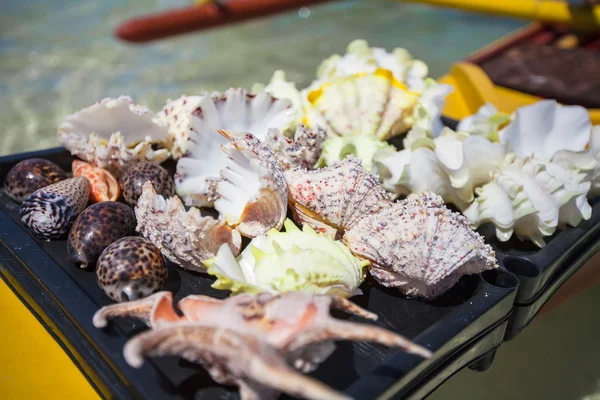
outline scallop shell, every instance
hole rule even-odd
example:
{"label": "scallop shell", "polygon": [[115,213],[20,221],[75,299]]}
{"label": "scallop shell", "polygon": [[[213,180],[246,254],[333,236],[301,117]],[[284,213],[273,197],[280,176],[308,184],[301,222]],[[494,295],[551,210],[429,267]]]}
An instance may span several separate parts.
{"label": "scallop shell", "polygon": [[279,167],[277,158],[263,143],[251,134],[218,131],[231,142],[221,146],[221,150],[227,155],[225,165],[221,172],[221,179],[217,184],[216,190],[219,197],[214,204],[216,210],[220,213],[220,217],[246,237],[254,237],[265,233],[271,229],[280,229],[286,217],[288,192],[283,172]]}
{"label": "scallop shell", "polygon": [[361,74],[335,79],[308,93],[309,108],[320,114],[320,118],[316,119],[311,118],[312,114],[307,114],[307,122],[310,127],[323,126],[327,128],[328,134],[340,136],[351,135],[360,135],[375,136],[384,140],[405,132],[412,127],[414,121],[412,117],[413,109],[418,100],[419,95],[408,91],[405,85],[394,79],[390,71],[379,69],[371,74]]}
{"label": "scallop shell", "polygon": [[502,241],[508,240],[514,232],[520,240],[532,240],[539,248],[545,245],[544,237],[552,235],[558,226],[565,225],[577,226],[582,220],[591,218],[591,207],[585,198],[591,186],[588,175],[580,173],[575,169],[571,169],[552,162],[545,162],[532,158],[521,158],[510,152],[506,157],[501,168],[495,175],[493,181],[477,189],[477,198],[464,212],[473,226],[477,227],[488,221],[495,225],[497,238]]}
{"label": "scallop shell", "polygon": [[445,207],[442,198],[432,193],[423,193],[419,195],[412,195],[400,202],[375,214],[366,216],[344,234],[343,241],[354,254],[371,262],[370,273],[381,285],[398,288],[405,295],[422,297],[430,299],[438,296],[452,287],[464,274],[474,274],[496,267],[495,253],[492,248],[484,243],[480,235],[471,229],[467,220],[462,215],[452,212]]}
{"label": "scallop shell", "polygon": [[265,140],[269,128],[276,128],[283,131],[289,124],[289,111],[291,107],[289,101],[276,99],[264,92],[256,95],[249,94],[243,89],[229,89],[222,94],[218,93],[203,97],[191,118],[191,127],[186,145],[186,154],[177,162],[177,173],[175,177],[176,191],[186,205],[191,206],[212,206],[216,198],[215,185],[219,178],[220,172],[227,164],[227,159],[219,149],[220,145],[226,144],[227,140],[219,134],[217,130],[226,130],[240,132],[250,132],[261,140]]}
{"label": "scallop shell", "polygon": [[90,202],[93,203],[108,201],[116,201],[119,197],[121,193],[120,186],[116,179],[111,173],[104,169],[99,167],[95,167],[91,164],[80,160],[73,160],[72,167],[73,176],[82,176],[88,179],[90,183]]}
{"label": "scallop shell", "polygon": [[406,83],[410,90],[421,92],[424,86],[424,81],[428,73],[428,67],[424,62],[413,58],[407,50],[403,48],[396,48],[389,52],[382,48],[370,47],[367,41],[358,39],[351,42],[347,47],[346,53],[342,56],[335,54],[322,61],[317,70],[317,77],[321,79],[328,79],[334,77],[346,76],[361,73],[373,73],[379,68],[390,70],[398,81]]}
{"label": "scallop shell", "polygon": [[288,138],[275,128],[270,129],[265,141],[266,146],[273,151],[279,162],[279,165],[282,170],[287,170],[296,168],[313,169],[321,156],[323,149],[323,143],[327,135],[325,130],[321,129],[313,130],[308,129],[304,124],[299,124],[292,140]]}
{"label": "scallop shell", "polygon": [[74,155],[98,167],[104,168],[117,177],[129,166],[140,161],[146,161],[159,164],[166,160],[170,154],[168,149],[153,150],[153,145],[166,145],[168,140],[168,128],[146,107],[134,104],[132,99],[126,95],[118,98],[105,98],[92,105],[66,117],[61,124],[58,131],[58,138],[62,145]]}
{"label": "scallop shell", "polygon": [[77,217],[87,206],[90,188],[89,181],[83,177],[73,177],[41,188],[30,195],[22,204],[20,210],[21,221],[38,237],[46,240],[59,238],[66,234]]}
{"label": "scallop shell", "polygon": [[184,268],[201,272],[207,271],[202,261],[215,256],[222,244],[227,244],[234,255],[239,254],[241,247],[241,238],[238,232],[211,217],[203,217],[198,208],[192,208],[187,212],[177,195],[166,200],[163,196],[157,195],[151,182],[146,182],[143,186],[143,190],[135,209],[137,221],[137,232],[154,243],[168,259]]}
{"label": "scallop shell", "polygon": [[203,96],[189,96],[183,95],[176,100],[168,99],[166,105],[157,113],[157,117],[168,126],[172,144],[171,149],[171,154],[174,159],[178,159],[186,153],[187,147],[187,142],[191,125],[191,119],[193,112],[197,110],[201,103]]}
{"label": "scallop shell", "polygon": [[377,178],[363,169],[360,162],[354,156],[350,156],[333,166],[313,171],[309,171],[298,169],[285,172],[285,178],[288,184],[289,198],[289,205],[293,212],[296,221],[303,224],[307,224],[317,231],[326,233],[335,237],[338,231],[342,232],[353,227],[364,216],[376,213],[385,208],[390,207],[391,203],[389,195],[382,187]]}

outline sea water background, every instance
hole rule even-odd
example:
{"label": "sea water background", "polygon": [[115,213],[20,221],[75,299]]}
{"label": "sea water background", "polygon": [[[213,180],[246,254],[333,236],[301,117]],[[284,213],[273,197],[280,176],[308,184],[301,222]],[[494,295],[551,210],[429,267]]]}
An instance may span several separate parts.
{"label": "sea water background", "polygon": [[350,40],[363,37],[373,45],[390,49],[401,45],[430,66],[431,76],[437,77],[446,72],[454,61],[459,60],[478,48],[525,24],[521,21],[390,1],[342,1],[308,8],[240,24],[139,45],[124,43],[114,38],[113,33],[118,24],[131,17],[187,4],[186,0],[107,0],[83,1],[44,0],[3,0],[0,18],[0,155],[58,146],[55,138],[56,128],[63,117],[104,97],[126,94],[157,112],[169,97],[175,98],[184,93],[190,95],[203,90],[224,90],[230,87],[249,87],[255,82],[267,82],[276,68],[285,70],[288,78],[304,87],[311,82],[320,61],[335,52],[343,53]]}

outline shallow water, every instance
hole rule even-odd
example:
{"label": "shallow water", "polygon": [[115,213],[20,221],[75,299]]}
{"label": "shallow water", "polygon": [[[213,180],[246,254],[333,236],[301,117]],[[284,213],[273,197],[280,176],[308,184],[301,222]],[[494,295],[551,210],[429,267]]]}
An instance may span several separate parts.
{"label": "shallow water", "polygon": [[275,69],[282,69],[302,87],[309,84],[320,61],[332,53],[343,53],[347,44],[353,39],[362,38],[379,47],[405,47],[416,57],[428,62],[431,76],[440,76],[456,61],[482,46],[526,24],[522,21],[388,1],[343,1],[312,7],[300,13],[296,11],[237,25],[140,45],[130,45],[114,39],[111,33],[119,23],[130,17],[176,5],[186,4],[186,0],[129,0],[80,1],[48,0],[41,2],[11,0],[4,5],[0,19],[0,121],[2,128],[0,155],[56,146],[55,131],[63,117],[104,97],[126,94],[157,111],[169,97],[177,97],[182,93],[193,94],[201,90],[222,90],[233,86],[250,87],[253,82],[267,82]]}

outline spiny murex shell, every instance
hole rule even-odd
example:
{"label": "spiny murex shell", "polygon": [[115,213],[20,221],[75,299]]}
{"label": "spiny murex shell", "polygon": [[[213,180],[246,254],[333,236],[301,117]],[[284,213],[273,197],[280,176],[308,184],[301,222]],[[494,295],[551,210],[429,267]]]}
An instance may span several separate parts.
{"label": "spiny murex shell", "polygon": [[496,235],[500,241],[507,241],[514,233],[522,240],[531,240],[541,248],[545,245],[543,237],[552,235],[559,226],[567,224],[575,227],[584,219],[590,219],[592,210],[586,198],[591,185],[590,176],[582,173],[575,169],[547,161],[543,162],[529,157],[523,159],[518,157],[512,152],[505,157],[502,167],[495,173],[493,181],[477,189],[477,198],[464,212],[473,226],[477,227],[483,223],[490,222],[496,227]]}
{"label": "spiny murex shell", "polygon": [[177,172],[175,177],[176,191],[186,205],[191,206],[212,206],[217,197],[216,190],[216,183],[219,179],[220,172],[227,164],[227,158],[220,150],[220,146],[227,143],[226,139],[217,132],[223,130],[239,132],[250,132],[261,140],[265,140],[269,128],[285,129],[289,124],[289,114],[290,104],[288,100],[279,100],[264,92],[254,95],[248,94],[246,90],[232,88],[222,94],[214,93],[203,97],[191,115],[189,136],[185,146],[186,154],[177,162]]}
{"label": "spiny murex shell", "polygon": [[370,274],[382,285],[397,288],[406,295],[433,298],[438,296],[453,286],[462,275],[478,273],[496,267],[495,253],[491,247],[485,244],[481,236],[470,228],[467,220],[462,215],[452,212],[445,207],[442,198],[432,193],[423,193],[419,195],[411,195],[406,199],[373,215],[367,215],[344,234],[343,241],[354,254],[371,261]]}
{"label": "spiny murex shell", "polygon": [[308,224],[317,231],[327,233],[335,237],[338,231],[342,232],[350,228],[366,215],[373,214],[391,205],[390,197],[382,187],[377,178],[364,170],[356,158],[350,156],[333,166],[313,171],[298,169],[285,172],[285,178],[288,184],[289,196],[289,203],[297,222]]}
{"label": "spiny murex shell", "polygon": [[156,245],[168,259],[184,268],[202,272],[206,271],[202,261],[215,256],[222,244],[226,244],[236,256],[241,250],[241,238],[238,232],[230,228],[220,221],[208,216],[203,217],[198,209],[193,207],[187,212],[177,195],[166,200],[163,196],[157,195],[151,182],[144,183],[142,193],[135,208],[137,223],[136,231]]}
{"label": "spiny murex shell", "polygon": [[225,165],[221,172],[221,179],[217,184],[216,190],[218,197],[214,204],[215,208],[220,214],[220,218],[225,220],[230,226],[234,227],[244,236],[253,237],[263,234],[273,228],[280,229],[286,217],[288,192],[284,175],[279,166],[276,156],[259,140],[250,133],[240,133],[224,131],[218,131],[231,142],[221,146],[221,150],[227,155]]}
{"label": "spiny murex shell", "polygon": [[397,81],[388,70],[379,69],[371,74],[360,74],[334,79],[307,94],[309,108],[316,112],[307,112],[306,116],[309,127],[321,126],[327,128],[328,134],[340,136],[349,135],[361,135],[376,136],[383,141],[409,130],[414,123],[413,114],[413,109],[417,102],[420,95],[408,91],[405,85]]}
{"label": "spiny murex shell", "polygon": [[303,124],[299,124],[294,135],[293,139],[288,138],[275,128],[270,128],[264,144],[273,152],[279,161],[279,165],[282,170],[287,170],[296,168],[313,169],[321,156],[323,149],[323,143],[327,135],[325,130],[320,128],[313,131],[309,129]]}
{"label": "spiny murex shell", "polygon": [[58,138],[62,145],[74,155],[98,167],[105,168],[118,177],[122,171],[130,165],[140,161],[146,161],[159,164],[166,160],[170,154],[168,149],[153,150],[153,144],[167,145],[168,139],[168,127],[163,123],[146,107],[134,104],[132,99],[126,95],[118,98],[105,98],[92,105],[66,117],[61,124],[58,131]]}

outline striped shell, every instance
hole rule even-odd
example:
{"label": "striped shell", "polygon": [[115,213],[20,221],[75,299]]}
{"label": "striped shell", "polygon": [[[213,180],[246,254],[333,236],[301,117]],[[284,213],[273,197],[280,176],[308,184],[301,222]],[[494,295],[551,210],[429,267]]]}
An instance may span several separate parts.
{"label": "striped shell", "polygon": [[432,193],[424,193],[420,195],[413,195],[376,214],[366,216],[344,234],[343,241],[354,254],[371,262],[370,273],[381,285],[398,288],[403,294],[431,299],[436,297],[452,287],[462,275],[478,273],[496,267],[495,253],[492,248],[484,243],[480,235],[471,229],[467,220],[462,215],[452,212],[445,207],[442,198]]}
{"label": "striped shell", "polygon": [[44,239],[54,239],[59,238],[66,234],[74,221],[87,205],[90,191],[89,181],[83,177],[73,177],[39,189],[30,195],[21,205],[20,214],[22,222],[38,237]]}

